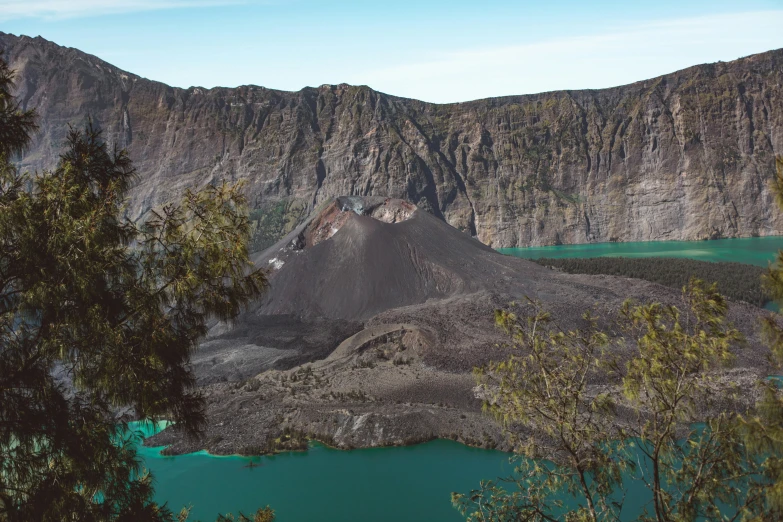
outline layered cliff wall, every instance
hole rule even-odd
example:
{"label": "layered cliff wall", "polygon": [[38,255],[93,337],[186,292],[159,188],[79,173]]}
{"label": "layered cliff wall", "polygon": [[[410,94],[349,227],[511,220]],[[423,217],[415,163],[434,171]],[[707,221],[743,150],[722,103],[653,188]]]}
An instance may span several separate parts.
{"label": "layered cliff wall", "polygon": [[20,163],[26,168],[49,168],[55,162],[69,124],[81,125],[88,116],[103,129],[110,143],[128,149],[140,175],[128,209],[138,217],[151,207],[177,198],[185,188],[223,180],[245,180],[256,229],[256,247],[263,247],[291,229],[321,203],[342,195],[384,196],[407,199],[494,247],[619,240],[636,241],[783,234],[783,218],[774,206],[768,183],[774,172],[774,155],[783,153],[783,49],[731,62],[697,66],[661,77],[611,89],[555,92],[440,105],[393,97],[365,87],[338,85],[284,92],[257,87],[178,89],[133,75],[85,53],[44,40],[0,33],[0,48],[17,72],[17,94],[24,107],[36,107],[42,128]]}

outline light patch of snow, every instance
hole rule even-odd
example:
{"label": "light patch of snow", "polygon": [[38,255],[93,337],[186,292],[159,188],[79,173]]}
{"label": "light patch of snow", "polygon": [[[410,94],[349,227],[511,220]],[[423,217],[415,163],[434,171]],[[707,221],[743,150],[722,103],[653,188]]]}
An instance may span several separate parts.
{"label": "light patch of snow", "polygon": [[278,270],[284,265],[284,261],[277,258],[273,258],[269,260],[269,264],[272,265],[272,269]]}

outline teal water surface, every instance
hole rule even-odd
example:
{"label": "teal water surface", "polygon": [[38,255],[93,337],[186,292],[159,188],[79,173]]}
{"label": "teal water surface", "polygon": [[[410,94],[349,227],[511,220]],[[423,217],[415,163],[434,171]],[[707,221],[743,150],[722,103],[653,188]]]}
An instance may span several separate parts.
{"label": "teal water surface", "polygon": [[[448,440],[436,440],[409,447],[377,448],[343,451],[332,449],[318,443],[311,443],[308,452],[289,452],[263,457],[212,456],[203,451],[185,455],[167,457],[160,454],[161,447],[140,447],[139,452],[155,478],[156,500],[169,506],[175,512],[186,506],[192,507],[190,520],[214,521],[218,513],[236,512],[253,513],[259,506],[272,505],[279,522],[331,521],[340,522],[437,522],[464,521],[450,502],[451,492],[467,493],[479,487],[481,481],[513,476],[514,462],[509,453],[473,448]],[[639,478],[627,475],[624,480],[625,495],[618,492],[614,501],[623,502],[620,520],[636,520],[651,499],[650,492]],[[565,493],[560,497],[566,509],[574,509],[580,504],[576,498]],[[148,435],[154,431],[148,423],[131,423],[132,427]],[[649,472],[649,464],[639,452],[636,459]]]}
{"label": "teal water surface", "polygon": [[[416,446],[339,451],[314,443],[306,453],[289,453],[252,459],[237,456],[215,457],[202,452],[174,457],[162,457],[159,448],[140,448],[147,466],[155,475],[157,500],[177,510],[186,505],[192,506],[193,520],[212,521],[220,513],[243,511],[247,513],[270,503],[276,511],[280,522],[338,521],[342,522],[365,521],[447,522],[463,520],[450,503],[450,492],[468,492],[478,486],[481,480],[509,476],[513,468],[507,453],[470,448],[451,441],[437,440]],[[543,257],[677,257],[713,261],[730,261],[765,266],[774,261],[777,251],[783,248],[783,236],[686,242],[611,243],[511,249],[500,249],[503,253],[531,259]],[[645,497],[644,489],[634,483],[632,509],[637,512]],[[251,461],[258,466],[247,467]]]}
{"label": "teal water surface", "polygon": [[775,260],[776,253],[783,248],[783,236],[768,236],[766,237],[696,241],[634,242],[600,243],[538,247],[498,249],[500,253],[528,259],[549,258],[629,257],[675,257],[717,262],[740,262],[764,267]]}
{"label": "teal water surface", "polygon": [[[509,476],[513,469],[508,453],[471,448],[449,440],[437,440],[408,447],[376,448],[347,451],[335,450],[314,442],[307,452],[290,452],[277,455],[251,458],[235,456],[215,457],[203,452],[171,457],[160,456],[160,448],[140,447],[140,453],[155,479],[156,500],[167,503],[175,511],[190,504],[193,519],[212,522],[218,513],[242,511],[249,514],[268,504],[275,508],[278,522],[333,521],[337,522],[398,521],[446,522],[463,520],[451,505],[450,492],[467,492],[479,486],[480,480]],[[251,461],[257,466],[247,467]]]}

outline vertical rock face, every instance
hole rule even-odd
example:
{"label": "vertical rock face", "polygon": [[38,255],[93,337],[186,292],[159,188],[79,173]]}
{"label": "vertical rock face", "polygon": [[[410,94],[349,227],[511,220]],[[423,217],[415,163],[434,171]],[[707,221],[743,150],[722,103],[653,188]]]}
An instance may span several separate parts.
{"label": "vertical rock face", "polygon": [[694,239],[783,233],[783,219],[774,208],[768,183],[774,173],[774,156],[783,152],[783,51],[773,51],[731,62],[697,66],[658,78],[605,90],[567,91],[440,105],[393,97],[365,87],[338,85],[284,92],[250,85],[236,88],[174,88],[127,73],[93,56],[43,40],[0,33],[0,48],[17,72],[17,94],[24,106],[38,109],[41,129],[21,163],[25,168],[50,168],[55,162],[69,124],[81,125],[89,115],[113,145],[127,148],[140,173],[128,210],[136,218],[150,208],[179,197],[185,189],[223,180],[245,180],[259,250],[290,230],[322,203],[343,195],[378,196],[406,199],[493,247],[590,242]]}

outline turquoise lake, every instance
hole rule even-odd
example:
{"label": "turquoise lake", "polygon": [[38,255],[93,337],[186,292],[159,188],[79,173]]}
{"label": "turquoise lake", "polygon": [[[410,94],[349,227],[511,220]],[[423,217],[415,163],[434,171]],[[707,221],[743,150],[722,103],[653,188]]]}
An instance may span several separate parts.
{"label": "turquoise lake", "polygon": [[769,263],[774,261],[777,251],[783,249],[783,236],[767,236],[767,237],[693,241],[602,243],[521,248],[497,249],[502,253],[528,259],[549,258],[629,257],[664,257],[687,258],[705,261],[721,262],[737,262],[766,267]]}
{"label": "turquoise lake", "polygon": [[[247,515],[268,504],[276,510],[276,522],[310,521],[361,522],[434,522],[465,521],[450,504],[451,491],[467,493],[478,487],[480,481],[511,476],[514,466],[508,453],[468,447],[450,440],[436,440],[410,447],[378,448],[343,451],[330,448],[318,443],[311,443],[308,452],[290,452],[264,457],[212,456],[205,452],[169,457],[160,455],[161,448],[140,447],[139,451],[155,478],[156,500],[167,503],[175,513],[184,506],[192,506],[191,519],[212,522],[218,513],[243,511]],[[622,513],[623,518],[634,519],[652,497],[640,481],[626,481],[627,495]],[[133,428],[149,435],[151,426],[143,423],[131,423]],[[567,505],[575,506],[574,502],[563,497]]]}
{"label": "turquoise lake", "polygon": [[[252,459],[241,457],[213,457],[203,452],[173,457],[162,457],[159,448],[140,448],[147,466],[155,476],[156,499],[177,510],[186,505],[192,506],[192,520],[213,521],[219,513],[243,511],[249,513],[268,504],[276,510],[277,522],[305,522],[316,521],[363,522],[367,521],[446,522],[463,520],[449,502],[451,492],[468,492],[479,485],[480,480],[508,476],[513,468],[508,455],[498,451],[475,449],[447,440],[438,440],[410,447],[339,451],[313,442],[307,452],[294,452]],[[502,249],[503,253],[531,259],[543,257],[599,257],[603,256],[648,257],[682,257],[710,261],[732,261],[764,266],[773,261],[778,250],[783,249],[783,236],[685,242],[614,243],[509,249]],[[643,488],[633,488],[636,501],[644,497]],[[247,467],[251,461],[258,466]]]}
{"label": "turquoise lake", "polygon": [[[349,451],[335,450],[314,442],[307,452],[290,452],[277,455],[251,458],[235,456],[215,457],[202,452],[182,456],[166,457],[160,455],[161,448],[141,447],[140,452],[155,478],[156,500],[167,503],[175,511],[186,505],[192,505],[191,519],[213,522],[218,513],[242,510],[247,515],[268,504],[274,508],[279,522],[333,521],[337,522],[464,521],[450,504],[451,491],[467,492],[478,486],[479,480],[510,475],[513,469],[508,453],[470,448],[450,440],[436,440],[411,447],[365,449]],[[258,466],[247,467],[251,461]]]}

